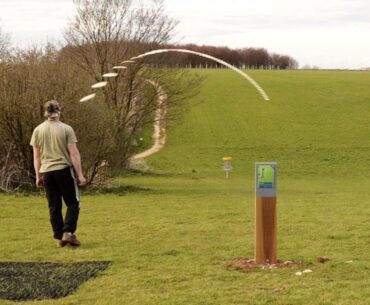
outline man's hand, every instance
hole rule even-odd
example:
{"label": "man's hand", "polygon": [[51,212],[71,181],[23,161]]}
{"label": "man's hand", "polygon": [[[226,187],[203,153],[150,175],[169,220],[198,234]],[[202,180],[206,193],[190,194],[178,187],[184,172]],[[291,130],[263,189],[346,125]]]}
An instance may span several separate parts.
{"label": "man's hand", "polygon": [[78,177],[78,185],[81,187],[85,187],[87,184],[87,182],[84,176],[82,175]]}
{"label": "man's hand", "polygon": [[78,185],[81,187],[85,187],[87,184],[87,182],[84,176],[83,175],[81,165],[81,159],[79,151],[77,147],[76,143],[70,143],[69,145],[68,143],[68,148],[71,159],[73,166],[78,178]]}
{"label": "man's hand", "polygon": [[38,178],[36,178],[36,187],[39,188],[43,188],[44,186],[44,182],[42,177]]}

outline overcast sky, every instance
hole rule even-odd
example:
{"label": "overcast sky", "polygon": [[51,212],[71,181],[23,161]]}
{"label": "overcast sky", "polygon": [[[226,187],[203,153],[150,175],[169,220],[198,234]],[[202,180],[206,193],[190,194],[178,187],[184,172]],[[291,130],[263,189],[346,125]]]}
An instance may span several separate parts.
{"label": "overcast sky", "polygon": [[[297,59],[300,65],[318,66],[322,68],[355,68],[370,67],[370,0],[211,0],[165,0],[167,11],[170,15],[179,21],[177,41],[185,43],[190,42],[199,44],[222,45],[233,47],[264,47],[273,52],[290,55]],[[61,40],[63,29],[74,13],[74,6],[72,0],[0,0],[0,23],[5,31],[11,34],[13,44],[22,47],[41,42]]]}

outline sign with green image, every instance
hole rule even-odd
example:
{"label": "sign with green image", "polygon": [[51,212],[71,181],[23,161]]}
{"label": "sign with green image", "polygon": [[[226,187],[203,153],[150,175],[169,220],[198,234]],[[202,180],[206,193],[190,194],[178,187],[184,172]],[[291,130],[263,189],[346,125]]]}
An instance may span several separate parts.
{"label": "sign with green image", "polygon": [[275,188],[275,169],[276,168],[271,165],[258,165],[257,170],[257,182],[258,188],[262,188],[267,189]]}

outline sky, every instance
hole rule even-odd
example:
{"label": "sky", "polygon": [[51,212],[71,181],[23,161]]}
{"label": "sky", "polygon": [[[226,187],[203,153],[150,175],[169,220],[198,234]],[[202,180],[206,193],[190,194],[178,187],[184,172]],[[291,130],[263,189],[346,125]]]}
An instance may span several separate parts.
{"label": "sky", "polygon": [[[175,38],[176,42],[226,46],[233,48],[254,47],[264,47],[270,52],[290,55],[298,61],[300,66],[315,66],[326,69],[359,69],[370,66],[370,0],[213,0],[165,0],[165,7],[169,15],[179,21]],[[74,14],[74,5],[72,0],[0,0],[0,24],[4,31],[10,33],[13,45],[21,47],[25,47],[49,41],[54,42],[63,41],[63,30]]]}

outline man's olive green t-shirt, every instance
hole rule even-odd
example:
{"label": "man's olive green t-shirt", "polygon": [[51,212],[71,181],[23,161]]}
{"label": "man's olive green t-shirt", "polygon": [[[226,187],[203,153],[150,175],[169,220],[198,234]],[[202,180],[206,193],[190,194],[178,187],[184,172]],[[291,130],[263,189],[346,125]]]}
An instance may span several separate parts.
{"label": "man's olive green t-shirt", "polygon": [[68,144],[76,143],[77,139],[74,131],[71,126],[68,125],[59,121],[46,121],[39,125],[34,129],[30,143],[31,146],[40,149],[40,154],[41,164],[40,173],[63,169],[73,165],[68,150]]}

